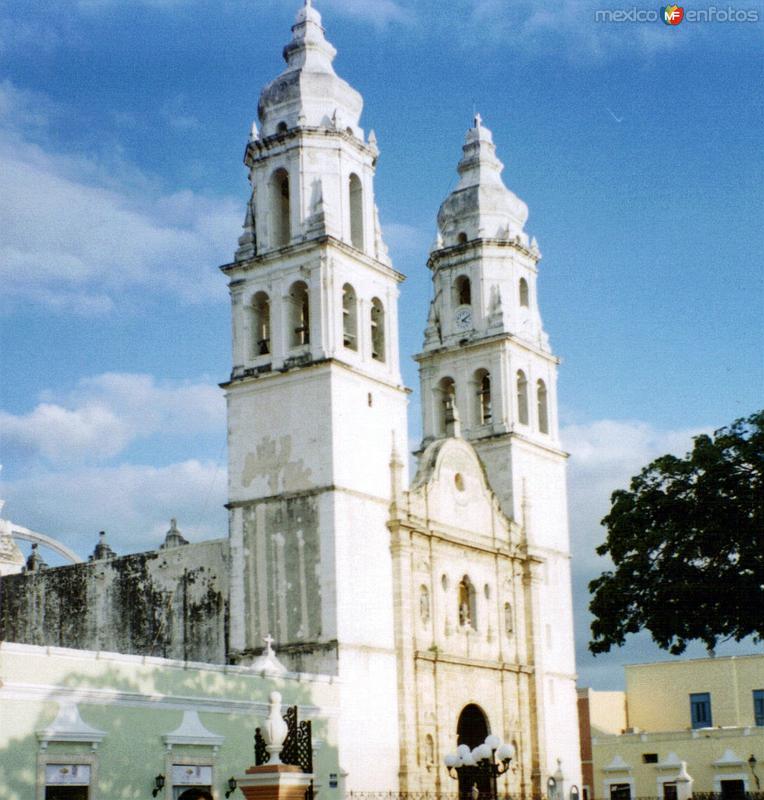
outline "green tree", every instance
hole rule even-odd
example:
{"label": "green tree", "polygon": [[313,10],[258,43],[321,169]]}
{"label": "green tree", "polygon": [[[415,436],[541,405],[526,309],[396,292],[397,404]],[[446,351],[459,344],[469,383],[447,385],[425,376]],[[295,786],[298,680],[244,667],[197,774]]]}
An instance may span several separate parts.
{"label": "green tree", "polygon": [[719,640],[739,640],[750,635],[760,642],[764,635],[764,409],[713,434],[694,437],[694,449],[682,459],[668,454],[656,459],[631,480],[630,488],[612,493],[610,513],[601,521],[607,530],[606,542],[597,548],[597,554],[610,556],[615,567],[589,583],[593,597],[589,607],[594,616],[590,651],[597,654],[624,643],[626,635],[646,628],[660,647],[674,654],[682,653],[691,640],[701,640],[710,651]]}

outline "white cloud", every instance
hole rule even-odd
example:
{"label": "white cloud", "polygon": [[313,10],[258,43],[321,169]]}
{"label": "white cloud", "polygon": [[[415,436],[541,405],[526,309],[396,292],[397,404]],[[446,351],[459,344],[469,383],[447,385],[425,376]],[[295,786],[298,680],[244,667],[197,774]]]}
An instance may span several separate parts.
{"label": "white cloud", "polygon": [[0,411],[0,434],[5,449],[26,460],[39,458],[57,465],[104,462],[120,454],[134,441],[157,435],[187,437],[199,432],[224,430],[225,411],[222,393],[214,384],[198,383],[157,382],[152,376],[142,374],[106,373],[80,380],[75,389],[64,397],[57,397],[48,391],[33,410],[25,414],[15,415]]}
{"label": "white cloud", "polygon": [[206,197],[190,191],[167,193],[158,192],[151,179],[129,164],[101,164],[94,158],[55,152],[30,140],[28,130],[32,126],[38,139],[45,139],[46,99],[19,90],[7,81],[0,85],[0,230],[0,273],[6,309],[24,301],[41,304],[60,310],[88,314],[108,311],[131,290],[140,289],[172,294],[184,301],[194,303],[224,297],[224,287],[215,266],[230,257],[240,228],[243,203],[233,199]]}
{"label": "white cloud", "polygon": [[321,11],[326,9],[338,14],[342,14],[348,17],[371,23],[378,27],[383,27],[391,23],[411,23],[415,17],[412,12],[394,0],[342,0],[322,0],[315,5]]}
{"label": "white cloud", "polygon": [[106,530],[111,544],[119,554],[156,548],[162,541],[171,517],[177,517],[180,530],[190,540],[225,537],[227,532],[225,504],[226,473],[224,464],[188,460],[162,467],[142,465],[124,465],[57,472],[41,471],[15,481],[0,483],[0,494],[7,502],[3,515],[17,523],[64,541],[83,557],[92,552],[99,530]]}

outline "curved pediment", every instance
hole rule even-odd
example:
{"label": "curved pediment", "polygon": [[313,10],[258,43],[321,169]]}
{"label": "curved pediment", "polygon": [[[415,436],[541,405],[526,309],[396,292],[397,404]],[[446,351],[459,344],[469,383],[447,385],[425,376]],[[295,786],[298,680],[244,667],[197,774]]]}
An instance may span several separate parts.
{"label": "curved pediment", "polygon": [[444,438],[432,442],[421,455],[417,472],[409,494],[411,510],[424,516],[439,527],[460,529],[466,533],[490,536],[509,541],[512,524],[501,511],[497,500],[487,480],[484,468],[476,451],[470,443],[460,438]]}

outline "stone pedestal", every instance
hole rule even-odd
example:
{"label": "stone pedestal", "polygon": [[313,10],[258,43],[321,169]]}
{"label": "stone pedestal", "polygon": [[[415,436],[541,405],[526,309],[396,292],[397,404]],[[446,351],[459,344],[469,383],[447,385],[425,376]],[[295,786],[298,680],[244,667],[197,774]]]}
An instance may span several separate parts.
{"label": "stone pedestal", "polygon": [[245,776],[237,779],[238,787],[248,800],[305,800],[305,794],[315,776],[310,773],[304,773],[296,766],[279,764],[267,765],[251,767],[246,771]]}

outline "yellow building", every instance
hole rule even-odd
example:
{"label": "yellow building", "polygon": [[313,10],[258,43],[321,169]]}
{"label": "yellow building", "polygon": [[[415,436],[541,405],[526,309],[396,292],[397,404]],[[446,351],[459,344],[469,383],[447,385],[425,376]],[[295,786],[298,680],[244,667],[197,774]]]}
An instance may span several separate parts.
{"label": "yellow building", "polygon": [[598,692],[587,689],[579,690],[579,707],[582,720],[587,719],[591,741],[591,767],[587,769],[588,753],[584,752],[585,799],[626,800],[637,797],[655,797],[675,800],[686,788],[695,793],[717,793],[727,800],[762,791],[761,774],[764,770],[764,659],[762,655],[672,661],[626,666],[626,692]]}

